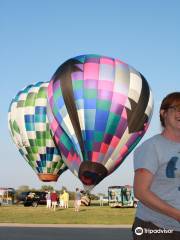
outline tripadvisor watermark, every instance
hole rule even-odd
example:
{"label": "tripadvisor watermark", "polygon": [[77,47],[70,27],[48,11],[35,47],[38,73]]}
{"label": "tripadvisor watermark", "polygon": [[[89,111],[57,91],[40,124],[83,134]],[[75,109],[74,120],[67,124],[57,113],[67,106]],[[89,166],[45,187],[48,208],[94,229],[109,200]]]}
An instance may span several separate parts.
{"label": "tripadvisor watermark", "polygon": [[149,234],[172,234],[174,230],[172,229],[152,229],[148,228],[136,227],[135,229],[135,233],[136,235]]}

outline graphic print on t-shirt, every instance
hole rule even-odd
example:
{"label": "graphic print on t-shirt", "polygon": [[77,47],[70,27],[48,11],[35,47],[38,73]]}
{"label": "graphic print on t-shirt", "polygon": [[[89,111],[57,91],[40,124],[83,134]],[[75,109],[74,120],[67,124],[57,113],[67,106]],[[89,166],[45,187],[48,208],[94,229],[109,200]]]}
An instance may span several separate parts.
{"label": "graphic print on t-shirt", "polygon": [[[180,158],[175,156],[171,158],[167,165],[166,170],[166,177],[169,178],[180,178]],[[180,190],[180,185],[178,188],[179,192]]]}

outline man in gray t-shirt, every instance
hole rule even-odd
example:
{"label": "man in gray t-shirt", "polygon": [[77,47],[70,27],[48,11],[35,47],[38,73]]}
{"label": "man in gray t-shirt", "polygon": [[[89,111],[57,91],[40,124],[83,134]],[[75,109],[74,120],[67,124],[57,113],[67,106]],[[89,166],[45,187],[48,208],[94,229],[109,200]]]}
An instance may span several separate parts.
{"label": "man in gray t-shirt", "polygon": [[139,200],[135,220],[133,226],[133,236],[134,240],[151,240],[149,239],[158,240],[162,239],[165,240],[180,240],[180,92],[175,92],[166,96],[161,103],[160,112],[160,119],[163,130],[161,134],[155,135],[138,147],[134,153],[134,167],[135,171],[134,184],[134,189],[135,195]]}
{"label": "man in gray t-shirt", "polygon": [[[154,175],[151,187],[151,191],[157,195],[160,198],[168,203],[172,206],[176,208],[180,209],[180,143],[172,142],[159,134],[153,137],[145,142],[138,148],[136,150],[134,154],[134,169],[136,170],[140,168],[146,169]],[[136,214],[137,217],[145,221],[149,221],[162,228],[175,229],[173,230],[180,231],[180,223],[174,219],[167,216],[151,209],[147,207],[143,204],[139,202]]]}

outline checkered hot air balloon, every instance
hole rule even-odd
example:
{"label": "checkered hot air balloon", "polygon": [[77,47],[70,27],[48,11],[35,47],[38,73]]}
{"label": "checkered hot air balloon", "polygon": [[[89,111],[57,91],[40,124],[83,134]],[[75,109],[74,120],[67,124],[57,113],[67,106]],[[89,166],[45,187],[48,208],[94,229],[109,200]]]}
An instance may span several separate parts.
{"label": "checkered hot air balloon", "polygon": [[48,83],[39,82],[33,85],[27,86],[24,90],[20,91],[12,101],[9,108],[8,119],[8,124],[11,135],[13,140],[15,144],[18,148],[20,153],[29,164],[32,168],[37,174],[40,180],[47,182],[52,181],[57,181],[58,178],[67,168],[63,161],[58,149],[57,148],[52,137],[52,133],[49,127],[49,122],[47,116],[47,91]]}
{"label": "checkered hot air balloon", "polygon": [[146,131],[150,121],[153,105],[152,93],[147,82],[141,73],[137,71],[132,67],[120,60],[98,55],[82,55],[70,59],[63,63],[57,70],[53,76],[48,87],[48,99],[50,106],[50,113],[48,113],[51,128],[53,132],[56,143],[68,168],[82,181],[86,189],[93,187],[120,166],[127,156],[138,143]]}

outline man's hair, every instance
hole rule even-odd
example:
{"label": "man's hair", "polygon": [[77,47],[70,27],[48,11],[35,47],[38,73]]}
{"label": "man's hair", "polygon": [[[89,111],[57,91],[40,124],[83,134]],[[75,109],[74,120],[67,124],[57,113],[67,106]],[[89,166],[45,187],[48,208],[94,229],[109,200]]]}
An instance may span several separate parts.
{"label": "man's hair", "polygon": [[174,92],[169,94],[162,100],[162,102],[160,108],[160,118],[161,124],[164,128],[165,126],[164,117],[161,113],[161,110],[163,110],[167,111],[170,106],[172,106],[172,104],[175,105],[180,105],[180,92]]}

